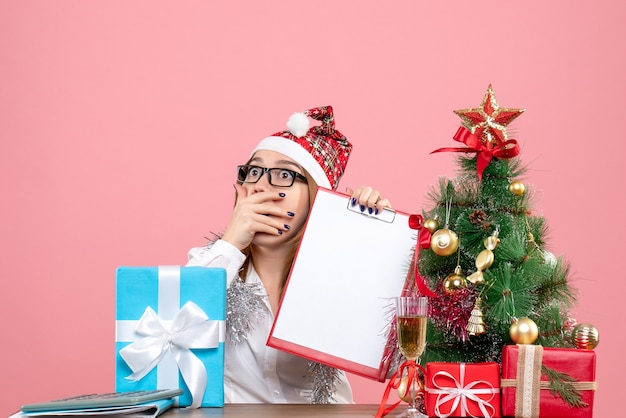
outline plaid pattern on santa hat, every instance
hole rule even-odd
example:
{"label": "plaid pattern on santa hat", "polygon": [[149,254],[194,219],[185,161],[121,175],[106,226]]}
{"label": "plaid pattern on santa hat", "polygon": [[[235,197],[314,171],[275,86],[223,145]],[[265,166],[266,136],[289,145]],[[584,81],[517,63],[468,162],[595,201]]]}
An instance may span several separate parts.
{"label": "plaid pattern on santa hat", "polygon": [[[324,106],[293,114],[287,123],[288,130],[276,133],[262,140],[252,152],[252,154],[260,150],[269,150],[279,152],[289,157],[300,165],[311,175],[318,185],[335,190],[345,170],[352,147],[346,138],[335,127],[333,111],[331,106]],[[320,121],[321,125],[310,127],[308,118]]]}

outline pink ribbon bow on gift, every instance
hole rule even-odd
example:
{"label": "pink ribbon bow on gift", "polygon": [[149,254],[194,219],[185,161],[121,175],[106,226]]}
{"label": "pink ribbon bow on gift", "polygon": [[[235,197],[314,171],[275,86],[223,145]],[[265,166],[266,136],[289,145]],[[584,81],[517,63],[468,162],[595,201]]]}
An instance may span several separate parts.
{"label": "pink ribbon bow on gift", "polygon": [[[499,391],[490,382],[482,380],[473,381],[465,385],[465,363],[460,363],[460,381],[457,381],[453,375],[445,371],[439,371],[433,375],[431,381],[435,388],[426,388],[426,392],[438,395],[435,406],[435,412],[438,417],[445,418],[450,417],[460,404],[460,416],[466,416],[477,417],[469,412],[467,401],[471,401],[477,404],[484,418],[490,418],[495,415],[495,408],[489,403]],[[438,385],[435,380],[440,376],[452,380],[456,387],[447,387]],[[453,402],[448,414],[441,411],[443,405],[452,400]],[[477,384],[486,384],[490,388],[473,389]],[[489,399],[481,399],[476,395],[484,395],[491,394]]]}
{"label": "pink ribbon bow on gift", "polygon": [[192,403],[189,408],[198,408],[201,404],[203,396],[207,383],[207,372],[203,363],[190,349],[202,349],[215,348],[219,346],[220,332],[220,321],[216,320],[209,321],[208,317],[202,309],[190,300],[181,308],[172,321],[162,321],[151,307],[147,307],[135,328],[135,332],[145,337],[121,349],[120,354],[133,372],[127,379],[135,381],[140,380],[159,364],[168,351],[173,355],[182,376],[192,395]]}

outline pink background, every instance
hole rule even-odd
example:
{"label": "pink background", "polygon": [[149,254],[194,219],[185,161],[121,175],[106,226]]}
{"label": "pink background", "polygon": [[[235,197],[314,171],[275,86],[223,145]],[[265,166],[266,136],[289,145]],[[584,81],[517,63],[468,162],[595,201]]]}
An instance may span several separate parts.
{"label": "pink background", "polygon": [[[428,155],[435,148],[455,145],[452,136],[461,122],[452,110],[478,106],[490,82],[501,105],[528,109],[513,125],[529,170],[523,181],[537,193],[535,211],[548,219],[550,250],[569,259],[580,294],[574,317],[595,324],[601,332],[597,369],[596,417],[612,416],[622,395],[624,327],[619,312],[624,300],[623,241],[624,140],[620,130],[625,114],[625,2],[601,0],[574,5],[571,1],[328,1],[309,2],[283,1],[5,1],[0,2],[0,252],[2,272],[0,303],[3,391],[0,395],[0,416],[5,416],[23,403],[114,389],[114,274],[119,265],[185,264],[188,247],[204,244],[204,236],[224,230],[232,206],[235,169],[261,137],[282,130],[291,112],[331,103],[335,109],[337,126],[356,146],[339,190],[365,183],[380,188],[398,210],[416,213],[429,204],[425,196],[440,175],[453,176],[457,169],[451,154]],[[379,403],[385,385],[353,376],[356,402]]]}

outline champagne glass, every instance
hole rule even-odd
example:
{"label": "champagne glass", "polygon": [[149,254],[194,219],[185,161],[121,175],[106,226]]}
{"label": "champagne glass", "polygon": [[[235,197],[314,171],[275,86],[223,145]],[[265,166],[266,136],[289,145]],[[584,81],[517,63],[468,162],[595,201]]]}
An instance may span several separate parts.
{"label": "champagne glass", "polygon": [[[401,352],[407,360],[417,363],[419,357],[423,353],[426,343],[427,316],[428,304],[428,298],[421,296],[406,296],[395,298],[396,306],[396,317],[397,325],[398,345]],[[399,415],[400,417],[415,418],[428,418],[416,408],[416,395],[421,390],[416,369],[414,378],[407,390],[408,394],[409,404],[408,409]]]}

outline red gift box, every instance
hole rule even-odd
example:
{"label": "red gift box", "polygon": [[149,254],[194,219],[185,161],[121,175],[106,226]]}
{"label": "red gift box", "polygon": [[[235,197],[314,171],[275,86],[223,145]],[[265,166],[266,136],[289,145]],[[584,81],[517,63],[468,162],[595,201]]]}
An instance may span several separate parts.
{"label": "red gift box", "polygon": [[494,362],[484,363],[454,363],[432,362],[426,364],[425,387],[425,405],[427,413],[430,417],[500,417],[500,371],[499,364]]}
{"label": "red gift box", "polygon": [[[596,384],[595,379],[595,352],[590,350],[562,348],[546,348],[535,345],[509,345],[503,347],[502,366],[502,411],[504,416],[554,418],[585,418],[592,417],[594,396]],[[557,394],[552,394],[549,387],[549,378],[541,371],[542,365],[548,368],[567,375],[575,380],[571,385],[581,394],[581,401],[588,405],[582,407],[572,407]]]}

